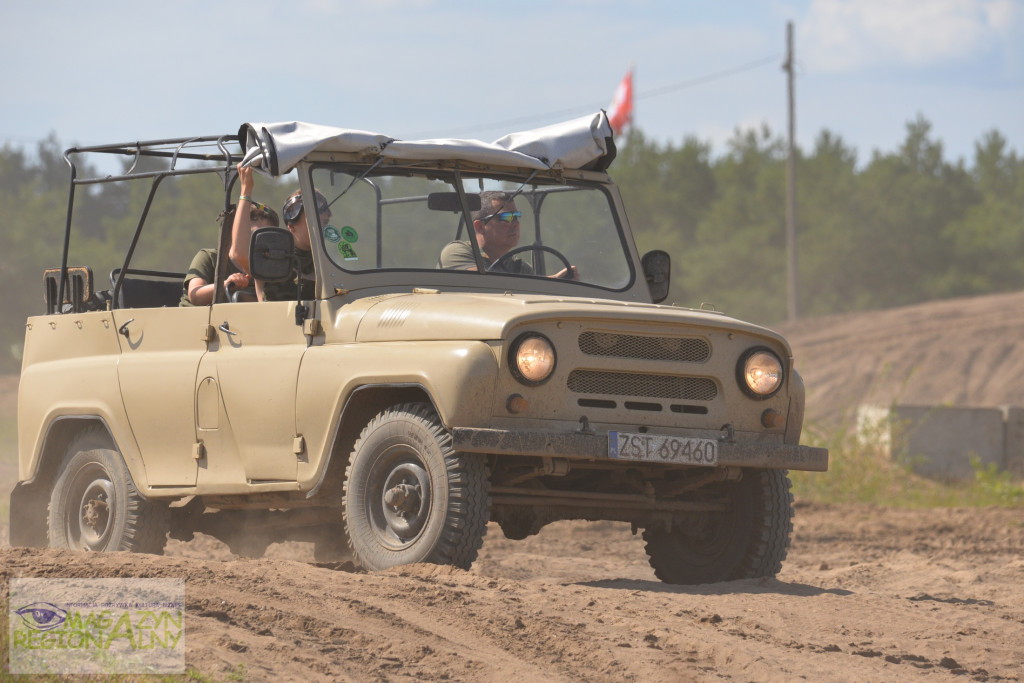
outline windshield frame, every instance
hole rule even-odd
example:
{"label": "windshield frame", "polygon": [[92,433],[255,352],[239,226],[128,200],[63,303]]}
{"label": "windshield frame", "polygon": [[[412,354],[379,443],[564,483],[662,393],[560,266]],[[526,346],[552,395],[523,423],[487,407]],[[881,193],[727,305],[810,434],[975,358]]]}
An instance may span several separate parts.
{"label": "windshield frame", "polygon": [[[436,161],[428,169],[419,164],[379,164],[332,159],[308,160],[299,167],[300,184],[314,188],[314,174],[334,171],[355,178],[357,184],[370,185],[376,196],[375,252],[372,258],[373,267],[363,269],[349,269],[334,259],[318,216],[310,228],[318,259],[322,264],[328,287],[333,284],[335,291],[358,288],[357,282],[380,281],[381,274],[397,284],[407,279],[424,285],[495,290],[548,290],[553,283],[560,289],[567,285],[588,290],[572,292],[577,296],[599,296],[603,298],[619,298],[637,288],[639,270],[636,251],[615,188],[606,174],[592,171],[563,172],[482,168],[439,167]],[[622,286],[609,286],[588,281],[556,280],[547,277],[497,272],[479,268],[484,262],[475,239],[469,239],[479,269],[474,271],[420,267],[382,267],[383,207],[393,204],[426,201],[427,195],[411,195],[399,197],[383,197],[378,182],[380,177],[421,177],[445,183],[458,197],[461,208],[455,240],[464,240],[472,231],[472,211],[467,197],[475,192],[470,187],[487,182],[508,183],[511,193],[533,213],[532,229],[523,231],[522,246],[544,243],[543,202],[552,194],[581,190],[598,191],[606,202],[610,230],[614,230],[616,247],[624,262]],[[335,203],[348,189],[337,195],[325,192],[333,213],[337,207]],[[537,250],[535,261],[543,267],[545,254]],[[409,273],[409,278],[400,277],[399,273]]]}

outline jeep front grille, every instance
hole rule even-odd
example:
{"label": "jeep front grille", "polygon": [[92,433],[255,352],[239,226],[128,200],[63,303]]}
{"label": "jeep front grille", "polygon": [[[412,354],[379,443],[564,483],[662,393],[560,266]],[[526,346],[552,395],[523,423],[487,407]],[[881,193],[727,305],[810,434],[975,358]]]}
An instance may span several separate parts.
{"label": "jeep front grille", "polygon": [[691,362],[699,363],[707,361],[711,352],[710,344],[704,339],[693,337],[672,337],[642,336],[588,331],[580,334],[578,340],[580,350],[586,355],[647,360],[657,360]]}
{"label": "jeep front grille", "polygon": [[695,401],[713,401],[717,396],[717,385],[713,380],[706,378],[673,376],[635,373],[582,370],[576,369],[569,373],[567,385],[570,390],[577,393]]}

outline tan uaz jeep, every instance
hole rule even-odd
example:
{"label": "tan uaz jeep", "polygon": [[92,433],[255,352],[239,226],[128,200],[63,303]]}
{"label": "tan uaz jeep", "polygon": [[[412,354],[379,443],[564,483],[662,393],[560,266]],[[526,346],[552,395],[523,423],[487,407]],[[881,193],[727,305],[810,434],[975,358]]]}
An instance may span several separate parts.
{"label": "tan uaz jeep", "polygon": [[[617,189],[605,171],[616,154],[606,116],[601,114],[484,143],[453,140],[409,142],[369,133],[296,123],[246,125],[235,135],[73,149],[65,153],[72,172],[64,261],[44,276],[47,312],[28,319],[19,400],[19,481],[11,497],[11,544],[161,553],[167,537],[189,540],[196,531],[219,537],[237,553],[259,556],[270,543],[291,539],[313,542],[318,560],[349,558],[367,570],[420,561],[470,567],[491,520],[511,539],[523,539],[557,519],[617,520],[641,529],[656,576],[671,583],[697,583],[775,575],[785,557],[793,524],[788,469],[826,471],[828,451],[800,445],[805,393],[788,344],[776,333],[717,313],[666,305],[670,260],[664,251],[638,255]],[[289,230],[265,227],[253,234],[249,256],[253,276],[289,294],[278,301],[237,302],[220,287],[211,306],[179,307],[184,262],[144,269],[147,216],[164,180],[198,175],[218,183],[228,206],[241,161],[273,179],[295,172],[313,253],[300,253]],[[150,183],[149,195],[108,291],[97,292],[91,269],[68,261],[76,187],[99,182]],[[487,226],[517,231],[518,247],[491,263],[475,238]],[[129,155],[123,174],[78,178],[78,158],[90,154]],[[228,250],[220,248],[216,282],[224,280]],[[445,264],[445,247],[461,252],[461,265]],[[303,294],[302,277],[316,286]]]}

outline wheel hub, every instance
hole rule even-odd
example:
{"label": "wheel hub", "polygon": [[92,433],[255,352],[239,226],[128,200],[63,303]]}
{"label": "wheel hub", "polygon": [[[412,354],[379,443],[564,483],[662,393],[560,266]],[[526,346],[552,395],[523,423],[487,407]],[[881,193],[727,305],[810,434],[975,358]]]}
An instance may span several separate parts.
{"label": "wheel hub", "polygon": [[419,509],[421,500],[420,486],[403,483],[393,487],[385,492],[384,497],[384,502],[392,508],[395,512],[404,517],[415,512]]}
{"label": "wheel hub", "polygon": [[429,516],[430,494],[429,476],[419,461],[392,463],[379,491],[379,522],[378,533],[389,543],[396,543],[403,545],[412,541],[422,530]]}
{"label": "wheel hub", "polygon": [[74,539],[72,544],[84,550],[97,551],[107,550],[114,527],[114,512],[110,502],[114,500],[113,484],[107,479],[86,477],[88,481],[79,499],[77,521],[68,520],[73,524],[69,530],[69,539]]}
{"label": "wheel hub", "polygon": [[105,500],[92,499],[86,503],[83,510],[82,517],[84,524],[93,530],[99,532],[105,525],[104,521],[108,513],[109,507]]}

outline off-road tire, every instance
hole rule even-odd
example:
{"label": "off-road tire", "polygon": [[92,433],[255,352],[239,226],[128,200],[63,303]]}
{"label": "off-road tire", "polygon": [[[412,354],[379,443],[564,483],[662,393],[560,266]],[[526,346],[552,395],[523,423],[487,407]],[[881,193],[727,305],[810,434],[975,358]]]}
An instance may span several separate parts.
{"label": "off-road tire", "polygon": [[123,551],[163,554],[169,526],[169,514],[167,505],[148,500],[139,493],[123,460],[105,431],[99,428],[91,428],[77,435],[67,446],[57,479],[52,490],[48,510],[48,539],[50,547],[97,552]]}
{"label": "off-road tire", "polygon": [[745,469],[741,480],[716,484],[715,497],[727,503],[727,510],[703,514],[691,524],[673,526],[670,530],[661,525],[646,528],[643,533],[647,555],[657,577],[666,583],[679,584],[697,584],[773,576],[779,572],[786,556],[792,531],[793,501],[788,473],[784,470],[767,470]]}
{"label": "off-road tire", "polygon": [[450,437],[431,406],[421,403],[398,405],[383,411],[369,422],[356,442],[347,468],[343,503],[344,517],[355,564],[370,571],[417,562],[453,565],[467,570],[476,558],[486,532],[490,505],[488,468],[481,457],[453,452]]}

